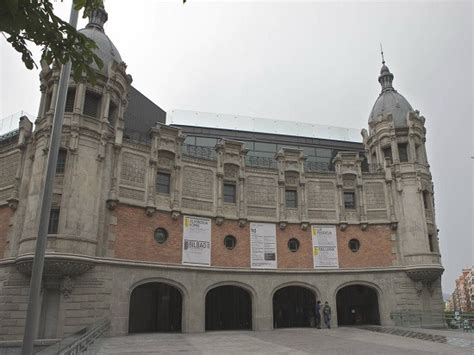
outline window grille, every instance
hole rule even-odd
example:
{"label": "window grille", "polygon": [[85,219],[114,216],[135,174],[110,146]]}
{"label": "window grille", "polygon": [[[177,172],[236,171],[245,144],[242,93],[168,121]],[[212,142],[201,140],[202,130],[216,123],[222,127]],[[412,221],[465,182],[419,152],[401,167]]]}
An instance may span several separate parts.
{"label": "window grille", "polygon": [[58,157],[56,167],[56,173],[57,175],[61,175],[64,174],[65,170],[66,159],[67,155],[67,151],[64,149],[60,149],[58,155]]}
{"label": "window grille", "polygon": [[224,186],[224,202],[227,203],[236,203],[236,186],[233,184],[225,183]]}
{"label": "window grille", "polygon": [[356,205],[355,200],[355,193],[353,192],[344,192],[344,205],[346,209],[355,209]]}
{"label": "window grille", "polygon": [[52,208],[50,212],[48,230],[48,234],[57,234],[58,232],[59,219],[59,215],[60,211],[59,208]]}
{"label": "window grille", "polygon": [[162,194],[170,194],[170,184],[171,178],[170,174],[166,173],[163,173],[159,172],[158,174],[157,172],[156,185],[156,192]]}
{"label": "window grille", "polygon": [[289,208],[297,208],[297,191],[295,190],[286,190],[285,193],[285,199],[286,207]]}

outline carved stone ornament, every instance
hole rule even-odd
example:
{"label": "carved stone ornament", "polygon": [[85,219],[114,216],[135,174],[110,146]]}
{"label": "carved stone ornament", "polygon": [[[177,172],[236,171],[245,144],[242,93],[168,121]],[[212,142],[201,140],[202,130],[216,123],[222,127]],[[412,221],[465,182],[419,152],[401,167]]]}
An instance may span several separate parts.
{"label": "carved stone ornament", "polygon": [[398,228],[398,221],[392,221],[390,224],[391,229],[393,230],[397,230]]}
{"label": "carved stone ornament", "polygon": [[301,230],[306,231],[309,226],[309,222],[302,222],[301,225]]}
{"label": "carved stone ornament", "polygon": [[284,230],[287,226],[288,223],[286,222],[280,222],[279,224],[279,228],[282,230]]}
{"label": "carved stone ornament", "polygon": [[[67,276],[71,277],[83,274],[93,268],[94,264],[91,262],[82,260],[62,259],[58,259],[50,256],[46,256],[44,267],[43,275],[46,276],[63,277]],[[32,274],[31,273],[33,262],[32,257],[27,259],[23,259],[16,262],[16,269],[21,273],[28,275]]]}
{"label": "carved stone ornament", "polygon": [[421,296],[423,288],[423,283],[421,281],[417,281],[415,284],[415,289],[417,293],[418,296]]}
{"label": "carved stone ornament", "polygon": [[430,283],[436,280],[441,276],[444,271],[444,269],[439,267],[435,268],[425,267],[427,268],[419,268],[408,270],[405,271],[408,277],[414,281],[416,282],[420,281],[424,283]]}
{"label": "carved stone ornament", "polygon": [[181,212],[177,210],[173,210],[171,213],[171,216],[173,220],[177,220],[181,213],[179,213]]}
{"label": "carved stone ornament", "polygon": [[245,218],[241,218],[240,220],[239,218],[239,227],[242,228],[246,225],[247,221]]}
{"label": "carved stone ornament", "polygon": [[368,226],[368,223],[366,222],[361,222],[360,225],[361,230],[363,231],[367,230]]}
{"label": "carved stone ornament", "polygon": [[216,219],[216,225],[220,226],[222,225],[224,221],[224,217],[222,216],[217,216]]}
{"label": "carved stone ornament", "polygon": [[117,199],[109,199],[106,201],[106,205],[109,210],[113,210],[117,207],[119,200]]}
{"label": "carved stone ornament", "polygon": [[9,208],[13,210],[16,210],[18,206],[19,200],[17,198],[13,198],[13,197],[7,200]]}
{"label": "carved stone ornament", "polygon": [[341,231],[345,231],[347,228],[347,223],[343,222],[341,223],[340,224],[340,229]]}
{"label": "carved stone ornament", "polygon": [[145,212],[148,217],[150,217],[154,215],[156,211],[156,207],[152,206],[147,206]]}
{"label": "carved stone ornament", "polygon": [[72,293],[74,285],[74,283],[70,276],[66,276],[62,281],[60,288],[60,290],[64,298],[68,299]]}

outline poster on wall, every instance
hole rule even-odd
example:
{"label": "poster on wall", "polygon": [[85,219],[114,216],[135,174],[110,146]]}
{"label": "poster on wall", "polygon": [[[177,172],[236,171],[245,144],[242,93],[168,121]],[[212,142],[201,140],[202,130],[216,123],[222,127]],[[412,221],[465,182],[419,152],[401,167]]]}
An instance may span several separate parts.
{"label": "poster on wall", "polygon": [[250,223],[251,258],[251,268],[277,268],[276,240],[276,225],[271,223]]}
{"label": "poster on wall", "polygon": [[184,216],[183,221],[183,241],[182,264],[191,265],[210,266],[211,244],[211,219],[198,217]]}
{"label": "poster on wall", "polygon": [[336,230],[336,226],[322,226],[312,225],[311,228],[312,236],[313,258],[314,264],[314,268],[339,268],[338,260],[337,239]]}

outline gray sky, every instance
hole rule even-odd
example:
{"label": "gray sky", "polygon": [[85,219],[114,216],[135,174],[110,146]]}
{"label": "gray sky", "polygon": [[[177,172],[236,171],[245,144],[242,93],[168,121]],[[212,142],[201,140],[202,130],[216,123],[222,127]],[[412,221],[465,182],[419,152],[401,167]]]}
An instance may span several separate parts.
{"label": "gray sky", "polygon": [[[105,5],[110,17],[105,26],[106,32],[114,42],[134,79],[133,85],[165,110],[179,109],[244,115],[305,122],[361,129],[367,127],[368,115],[380,91],[377,79],[380,67],[379,41],[383,44],[387,64],[395,76],[394,86],[427,120],[427,148],[435,186],[436,213],[443,263],[446,270],[443,277],[443,292],[451,292],[456,278],[464,267],[473,264],[473,199],[473,119],[472,113],[473,7],[471,2],[410,2],[406,1],[372,2],[268,2],[264,1],[242,2],[189,0],[184,7],[179,0],[161,1],[109,1]],[[23,66],[19,55],[10,48],[4,39],[0,39],[0,118],[23,109],[36,116],[39,102],[38,71],[29,71]],[[67,19],[70,4],[57,3],[58,13]],[[86,25],[83,19],[78,27]]]}

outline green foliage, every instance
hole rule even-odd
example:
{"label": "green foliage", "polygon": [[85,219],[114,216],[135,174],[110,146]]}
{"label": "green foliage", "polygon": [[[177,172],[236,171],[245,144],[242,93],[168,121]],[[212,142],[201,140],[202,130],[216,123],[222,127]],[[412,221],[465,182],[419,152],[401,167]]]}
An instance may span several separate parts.
{"label": "green foliage", "polygon": [[[91,79],[95,78],[91,64],[95,63],[101,69],[103,65],[101,60],[93,51],[97,47],[94,41],[88,38],[53,13],[53,7],[50,0],[0,0],[0,30],[13,48],[21,54],[22,61],[29,70],[37,66],[26,43],[31,42],[43,48],[41,58],[49,65],[55,62],[64,64],[70,59],[74,78],[78,80],[84,72]],[[87,17],[91,12],[102,4],[102,0],[74,0],[74,5],[76,10],[84,9],[83,17]]]}

